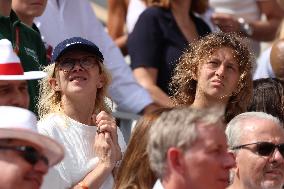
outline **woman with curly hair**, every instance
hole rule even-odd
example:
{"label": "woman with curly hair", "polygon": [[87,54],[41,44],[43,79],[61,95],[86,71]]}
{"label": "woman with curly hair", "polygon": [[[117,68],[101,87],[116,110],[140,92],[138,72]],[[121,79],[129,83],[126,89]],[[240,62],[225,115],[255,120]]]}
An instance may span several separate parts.
{"label": "woman with curly hair", "polygon": [[110,77],[103,63],[103,56],[96,45],[89,41],[79,37],[75,37],[65,40],[58,44],[53,51],[52,60],[54,63],[44,69],[48,74],[48,78],[41,81],[40,86],[39,112],[40,120],[38,127],[40,133],[50,136],[65,146],[65,159],[48,173],[42,188],[62,189],[63,188],[99,188],[104,189],[113,187],[114,180],[112,174],[115,169],[115,165],[121,158],[121,147],[124,152],[125,144],[122,134],[117,127],[114,119],[109,113],[109,109],[106,104],[105,100],[107,88],[110,82]]}
{"label": "woman with curly hair", "polygon": [[227,122],[236,115],[245,111],[246,111],[252,96],[252,78],[251,74],[254,61],[254,57],[248,47],[244,44],[243,40],[234,34],[215,33],[209,35],[190,45],[185,53],[181,56],[180,61],[175,70],[171,82],[172,98],[176,105],[190,105],[197,108],[208,108],[214,106],[218,106],[225,110],[225,119]]}

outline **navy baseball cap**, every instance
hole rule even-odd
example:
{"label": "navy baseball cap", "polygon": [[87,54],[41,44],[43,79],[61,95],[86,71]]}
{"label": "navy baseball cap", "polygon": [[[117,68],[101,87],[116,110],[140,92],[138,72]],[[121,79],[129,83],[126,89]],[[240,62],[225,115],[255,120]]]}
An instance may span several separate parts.
{"label": "navy baseball cap", "polygon": [[103,62],[104,58],[98,47],[92,42],[88,40],[84,39],[80,37],[72,37],[61,42],[55,47],[52,53],[51,63],[56,61],[65,53],[71,50],[75,49],[82,50],[88,52],[89,52],[95,55]]}

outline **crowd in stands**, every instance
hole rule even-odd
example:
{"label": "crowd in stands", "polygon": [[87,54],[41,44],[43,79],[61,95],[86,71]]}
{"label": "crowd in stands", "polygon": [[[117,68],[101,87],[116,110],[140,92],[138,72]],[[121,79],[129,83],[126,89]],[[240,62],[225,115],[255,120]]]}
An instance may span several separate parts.
{"label": "crowd in stands", "polygon": [[[0,0],[0,176],[0,189],[177,189],[280,189],[284,188],[284,17],[284,0],[108,0],[108,21],[105,27],[97,17],[88,0]],[[139,117],[129,137],[123,127],[132,127],[120,124],[120,118],[115,117],[114,111],[130,113]],[[130,66],[126,61],[125,55],[130,58]]]}

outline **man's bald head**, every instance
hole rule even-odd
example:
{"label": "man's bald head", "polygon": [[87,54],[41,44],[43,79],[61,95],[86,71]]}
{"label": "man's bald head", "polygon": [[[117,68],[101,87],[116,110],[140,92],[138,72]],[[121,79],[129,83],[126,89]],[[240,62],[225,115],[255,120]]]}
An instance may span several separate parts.
{"label": "man's bald head", "polygon": [[270,56],[270,60],[273,71],[274,72],[276,77],[282,79],[284,79],[284,39],[283,39],[275,42],[272,47]]}

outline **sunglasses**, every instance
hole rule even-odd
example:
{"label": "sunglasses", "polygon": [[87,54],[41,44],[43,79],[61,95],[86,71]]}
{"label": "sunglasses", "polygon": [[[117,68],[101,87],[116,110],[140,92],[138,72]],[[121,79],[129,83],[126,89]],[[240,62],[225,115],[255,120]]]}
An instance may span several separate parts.
{"label": "sunglasses", "polygon": [[284,156],[284,143],[282,144],[276,144],[269,142],[256,142],[254,143],[246,144],[238,146],[233,147],[232,150],[235,150],[244,148],[250,145],[256,145],[255,152],[257,154],[261,156],[269,156],[275,151],[276,147],[281,154],[283,158]]}
{"label": "sunglasses", "polygon": [[61,59],[58,61],[58,65],[59,69],[67,72],[72,71],[70,70],[74,69],[75,65],[78,64],[84,69],[87,70],[94,67],[96,65],[100,63],[98,62],[102,62],[95,56],[84,56],[84,57],[76,59],[77,58],[67,58]]}
{"label": "sunglasses", "polygon": [[12,150],[20,153],[18,154],[25,160],[32,165],[35,165],[38,161],[42,160],[47,166],[49,165],[49,161],[48,161],[47,157],[46,157],[40,153],[34,148],[30,146],[0,146],[0,150]]}

